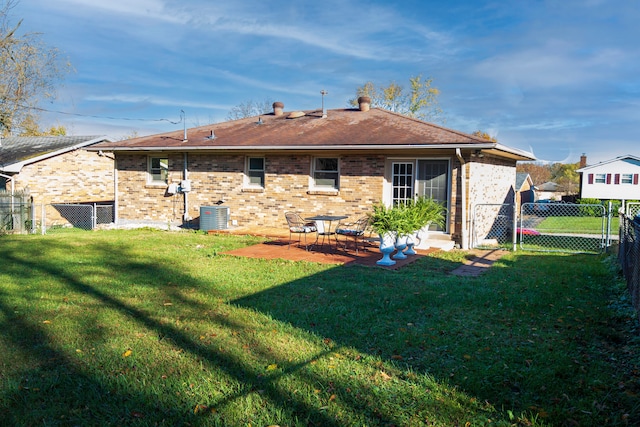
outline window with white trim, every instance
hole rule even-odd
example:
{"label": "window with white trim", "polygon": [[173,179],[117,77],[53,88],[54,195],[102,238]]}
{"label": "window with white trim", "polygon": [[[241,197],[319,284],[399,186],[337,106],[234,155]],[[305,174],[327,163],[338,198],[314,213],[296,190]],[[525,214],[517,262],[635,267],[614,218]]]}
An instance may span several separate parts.
{"label": "window with white trim", "polygon": [[633,184],[633,174],[621,174],[621,184]]}
{"label": "window with white trim", "polygon": [[168,157],[148,157],[148,182],[152,184],[166,184],[168,181]]}
{"label": "window with white trim", "polygon": [[264,188],[265,182],[265,159],[262,157],[248,157],[246,164],[246,174],[245,183],[246,187],[255,188]]}
{"label": "window with white trim", "polygon": [[320,190],[339,190],[339,181],[338,158],[313,158],[313,171],[312,169],[313,184],[314,188]]}
{"label": "window with white trim", "polygon": [[606,183],[606,174],[595,174],[595,183]]}

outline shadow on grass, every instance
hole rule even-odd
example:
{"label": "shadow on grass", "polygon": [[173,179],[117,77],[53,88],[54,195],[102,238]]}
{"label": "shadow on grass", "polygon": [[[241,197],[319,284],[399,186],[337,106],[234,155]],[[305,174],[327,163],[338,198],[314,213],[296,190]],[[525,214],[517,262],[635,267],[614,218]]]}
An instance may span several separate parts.
{"label": "shadow on grass", "polygon": [[[460,278],[446,274],[460,264],[449,260],[426,257],[398,272],[362,267],[327,267],[283,284],[270,285],[261,275],[246,291],[223,291],[223,273],[202,278],[186,271],[167,254],[141,253],[134,242],[123,244],[90,243],[86,249],[94,255],[85,259],[81,247],[70,240],[42,239],[32,246],[24,245],[17,251],[7,250],[0,262],[0,272],[17,277],[14,288],[0,297],[2,337],[0,347],[10,347],[12,356],[29,360],[28,367],[20,375],[0,373],[3,383],[0,413],[10,425],[58,424],[63,425],[111,424],[120,425],[225,425],[225,410],[239,400],[262,399],[274,423],[333,426],[355,419],[367,425],[401,425],[406,419],[380,403],[395,401],[418,413],[426,407],[450,414],[483,415],[481,407],[468,402],[485,400],[508,409],[555,413],[558,418],[589,409],[576,403],[587,389],[591,402],[611,390],[584,387],[594,383],[592,360],[599,356],[590,337],[600,334],[604,325],[596,301],[602,301],[600,281],[606,279],[596,262],[591,266],[584,257],[566,257],[560,270],[556,257],[521,256],[517,264],[507,259],[483,278]],[[196,372],[170,372],[180,383],[221,381],[224,376],[237,385],[210,395],[204,401],[189,399],[183,390],[161,388],[159,378],[165,371],[152,368],[148,377],[136,376],[136,363],[124,361],[116,349],[114,367],[95,366],[91,358],[78,356],[74,342],[56,342],[40,313],[21,312],[12,299],[49,299],[60,305],[70,293],[87,299],[77,303],[97,325],[87,324],[87,342],[95,343],[107,338],[98,311],[107,310],[116,313],[123,323],[149,331],[171,354],[186,355],[204,366]],[[283,330],[308,347],[301,359],[273,351],[270,342],[255,335],[246,350],[239,340],[235,349],[212,344],[199,332],[180,325],[190,317],[207,319],[215,329],[243,332],[262,322]],[[380,374],[379,359],[396,380],[409,384],[380,399],[368,378],[313,368],[339,353],[351,363],[370,364],[370,375]],[[431,385],[411,379],[415,373],[432,375],[438,383],[454,385],[447,399],[420,393]],[[324,404],[314,404],[300,392],[304,389],[339,396],[341,419]],[[295,263],[253,260],[245,269],[284,269]],[[232,270],[245,261],[213,256],[208,262],[223,263]],[[251,363],[239,353],[269,362],[273,369]],[[220,303],[205,302],[198,296],[208,292],[218,295]],[[167,313],[150,307],[148,299],[167,303]],[[48,255],[57,252],[69,254],[64,264]],[[49,277],[56,286],[32,286],[35,277],[42,284]],[[13,366],[6,353],[0,357],[3,368]],[[180,392],[186,395],[170,401],[162,395]],[[471,395],[456,397],[456,385]],[[591,420],[590,415],[575,414],[576,421]],[[599,402],[619,411],[611,400]],[[255,414],[247,413],[243,420],[251,423]],[[359,354],[371,356],[371,361],[361,362]],[[356,387],[364,391],[359,394],[344,391]],[[186,256],[180,262],[203,262]],[[567,395],[551,405],[552,398]],[[549,365],[547,369],[532,369],[539,365]]]}
{"label": "shadow on grass", "polygon": [[[2,303],[7,300],[1,297],[0,306],[4,319],[0,324],[3,331],[3,340],[31,360],[34,369],[21,373],[20,383],[4,388],[1,411],[4,421],[12,425],[58,424],[87,425],[98,423],[126,424],[136,422],[158,422],[170,425],[185,425],[201,418],[190,408],[163,407],[152,393],[122,393],[117,391],[117,381],[107,382],[98,379],[90,373],[93,368],[86,366],[66,350],[59,347],[46,332],[46,325],[29,318],[29,313],[16,313],[15,308]],[[29,261],[59,242],[49,242],[30,255],[24,252],[20,258],[5,253],[4,261],[13,264],[13,269],[51,276],[64,283],[69,290],[89,296],[104,307],[114,310],[156,332],[159,338],[168,340],[185,352],[207,361],[245,385],[240,392],[209,404],[219,407],[243,393],[250,393],[259,389],[275,404],[283,408],[291,408],[313,420],[320,425],[334,425],[334,421],[329,419],[319,410],[299,402],[291,391],[273,385],[273,378],[267,380],[256,372],[247,371],[246,367],[224,352],[216,351],[196,341],[175,326],[155,321],[134,305],[125,303],[107,292],[86,284],[82,279],[82,275],[70,273],[67,268],[59,268],[41,261]],[[181,288],[202,285],[189,277],[178,274],[169,266],[164,268],[156,263],[134,262],[122,262],[127,256],[127,247],[101,247],[107,267],[129,276],[133,282],[147,286],[159,286],[154,278],[171,276],[181,284]],[[211,307],[197,307],[198,303],[184,296],[179,288],[167,287],[167,297],[178,303],[192,306],[203,312]],[[301,366],[291,366],[284,375],[294,374]],[[225,324],[228,320],[222,317],[214,320]],[[309,381],[323,382],[322,378],[309,378]],[[61,250],[74,250],[62,244]],[[36,295],[24,295],[32,299]]]}
{"label": "shadow on grass", "polygon": [[[14,357],[28,360],[30,368],[13,375],[0,374],[3,381],[0,411],[4,421],[12,425],[88,425],[92,424],[131,425],[196,425],[208,417],[210,423],[224,425],[224,407],[234,400],[257,394],[287,415],[288,420],[298,420],[301,424],[330,426],[344,424],[321,407],[312,405],[298,396],[297,391],[280,384],[281,377],[294,376],[312,389],[334,390],[342,385],[306,367],[335,351],[334,343],[328,342],[301,362],[289,363],[286,357],[272,358],[281,369],[269,374],[238,359],[226,349],[212,347],[174,323],[159,320],[146,309],[143,301],[116,292],[123,281],[139,288],[156,291],[158,298],[184,308],[182,313],[202,313],[220,327],[241,330],[247,326],[195,299],[189,290],[211,286],[210,281],[197,280],[170,264],[153,257],[142,257],[136,253],[135,244],[119,245],[91,244],[88,251],[100,255],[99,260],[83,258],[81,249],[72,242],[51,239],[40,241],[32,246],[22,246],[19,252],[6,251],[1,263],[3,271],[18,278],[16,293],[2,295],[0,302],[2,337],[0,347],[10,348]],[[164,403],[155,390],[136,385],[126,385],[126,377],[138,369],[135,364],[118,361],[113,363],[121,368],[93,366],[89,355],[83,358],[73,346],[78,344],[57,342],[48,331],[48,321],[35,313],[25,313],[7,302],[17,296],[26,300],[42,298],[50,299],[55,304],[76,303],[67,301],[65,295],[82,295],[86,301],[77,304],[97,307],[86,311],[86,317],[97,322],[83,331],[89,342],[100,342],[108,333],[100,329],[98,312],[108,310],[154,333],[158,339],[208,365],[241,384],[234,392],[210,399],[199,413],[198,406],[180,406]],[[370,423],[389,425],[397,423],[395,414],[368,407],[355,395],[345,397],[340,401],[346,413],[359,414]],[[321,283],[334,281],[339,277],[359,274],[357,269],[343,269],[344,274],[335,271],[320,274],[312,280]],[[304,300],[305,279],[277,288],[277,292],[294,292]],[[47,257],[54,252],[77,254],[79,259],[63,264]],[[47,288],[26,286],[35,276],[58,284],[47,294]],[[244,301],[253,309],[262,310],[260,295]],[[265,345],[257,344],[251,351],[258,354],[271,352]],[[409,391],[406,396],[396,396],[400,400],[416,400]],[[317,327],[300,323],[301,329],[315,331]],[[292,321],[283,312],[275,313],[286,322]],[[95,276],[103,276],[99,286],[94,284]],[[345,337],[339,345],[351,345],[350,340]],[[10,367],[13,361],[5,359],[2,366]],[[114,371],[98,375],[100,369]],[[110,286],[116,279],[120,285]],[[253,414],[246,414],[249,422]],[[333,294],[330,286],[326,293]]]}

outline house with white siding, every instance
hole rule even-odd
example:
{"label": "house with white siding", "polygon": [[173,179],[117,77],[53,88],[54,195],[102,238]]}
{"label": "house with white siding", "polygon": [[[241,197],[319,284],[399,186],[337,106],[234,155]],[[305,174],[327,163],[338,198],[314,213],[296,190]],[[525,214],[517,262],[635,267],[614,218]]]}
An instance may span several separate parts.
{"label": "house with white siding", "polygon": [[593,198],[603,200],[620,200],[624,201],[633,200],[640,200],[640,158],[632,155],[625,155],[593,165],[585,166],[576,171],[581,174],[580,198]]}

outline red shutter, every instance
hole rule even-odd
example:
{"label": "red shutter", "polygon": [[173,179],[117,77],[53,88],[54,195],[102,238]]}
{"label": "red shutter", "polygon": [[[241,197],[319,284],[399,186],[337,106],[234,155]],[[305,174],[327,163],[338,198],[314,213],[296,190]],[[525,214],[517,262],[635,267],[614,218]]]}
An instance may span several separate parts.
{"label": "red shutter", "polygon": [[611,184],[611,174],[606,174],[606,184]]}
{"label": "red shutter", "polygon": [[638,174],[634,174],[633,177],[633,183],[634,185],[638,185],[638,180],[639,176]]}
{"label": "red shutter", "polygon": [[588,184],[593,184],[594,182],[594,174],[590,173],[589,175],[588,173]]}
{"label": "red shutter", "polygon": [[614,184],[618,185],[619,183],[620,185],[620,174],[615,174],[614,177]]}

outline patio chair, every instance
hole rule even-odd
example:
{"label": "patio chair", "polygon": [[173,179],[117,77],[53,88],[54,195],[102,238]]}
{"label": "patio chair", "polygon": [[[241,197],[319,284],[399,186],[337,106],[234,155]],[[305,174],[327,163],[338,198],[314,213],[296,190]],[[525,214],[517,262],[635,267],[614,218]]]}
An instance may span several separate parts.
{"label": "patio chair", "polygon": [[309,245],[307,242],[307,234],[317,232],[317,227],[315,221],[306,221],[296,213],[292,212],[285,212],[285,216],[288,224],[290,234],[289,245],[290,249],[293,234],[298,234],[298,245],[302,244],[301,243],[301,236],[304,235],[304,242],[305,250],[308,250]]}
{"label": "patio chair", "polygon": [[365,216],[360,218],[354,222],[339,222],[335,229],[336,243],[340,243],[339,237],[343,235],[343,247],[346,252],[347,248],[349,238],[353,239],[356,254],[358,254],[358,242],[362,242],[362,248],[365,249],[365,234],[369,222],[369,218]]}

